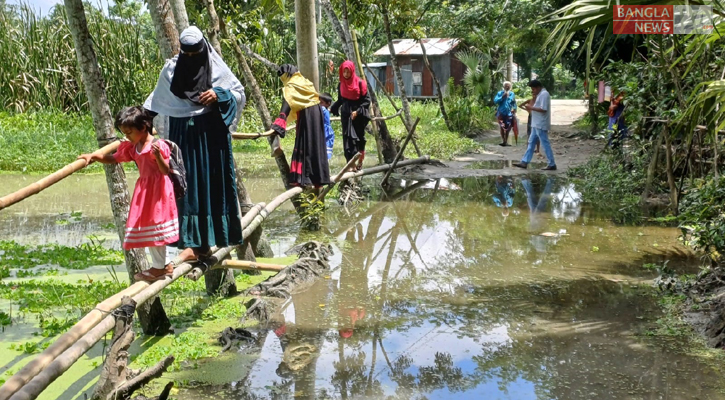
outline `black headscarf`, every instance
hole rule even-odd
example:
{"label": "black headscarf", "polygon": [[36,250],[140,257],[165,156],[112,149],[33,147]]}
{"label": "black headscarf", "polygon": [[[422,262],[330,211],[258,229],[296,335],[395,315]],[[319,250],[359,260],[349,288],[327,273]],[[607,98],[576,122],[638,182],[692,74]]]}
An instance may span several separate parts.
{"label": "black headscarf", "polygon": [[299,71],[298,70],[295,65],[289,64],[285,64],[281,66],[280,66],[277,71],[278,76],[280,77],[286,73],[290,76]]}
{"label": "black headscarf", "polygon": [[[170,87],[171,92],[178,97],[183,99],[187,99],[195,103],[200,104],[199,98],[200,94],[212,88],[212,74],[211,61],[208,44],[204,38],[199,43],[192,45],[181,44],[181,49],[183,51],[179,54]],[[189,52],[199,52],[190,56]]]}

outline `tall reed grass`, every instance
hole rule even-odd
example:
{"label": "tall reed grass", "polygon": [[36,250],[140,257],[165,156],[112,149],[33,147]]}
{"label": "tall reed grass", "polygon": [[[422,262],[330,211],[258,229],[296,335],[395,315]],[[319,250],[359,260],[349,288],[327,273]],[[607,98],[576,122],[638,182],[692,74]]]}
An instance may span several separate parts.
{"label": "tall reed grass", "polygon": [[[33,8],[25,4],[17,6],[0,3],[0,83],[0,105],[6,110],[18,113],[33,110],[52,109],[67,112],[87,112],[87,99],[83,90],[72,37],[68,26],[64,7],[60,4],[47,17],[40,17]],[[163,62],[154,39],[145,34],[143,27],[118,18],[108,17],[96,8],[88,7],[86,11],[89,29],[94,41],[94,47],[104,76],[108,98],[112,111],[124,106],[141,103],[154,87]]]}

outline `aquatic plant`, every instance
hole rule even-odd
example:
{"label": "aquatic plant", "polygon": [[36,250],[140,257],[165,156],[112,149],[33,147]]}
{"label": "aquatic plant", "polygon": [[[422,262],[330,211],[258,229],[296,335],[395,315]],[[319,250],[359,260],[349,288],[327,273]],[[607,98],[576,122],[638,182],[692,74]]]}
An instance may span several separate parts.
{"label": "aquatic plant", "polygon": [[55,265],[69,269],[84,269],[97,265],[118,265],[124,262],[122,251],[109,249],[104,246],[105,240],[90,236],[90,242],[73,247],[52,244],[37,246],[22,245],[12,240],[6,240],[0,241],[0,249],[3,253],[0,257],[0,265],[10,269],[26,269],[35,267],[39,265]]}
{"label": "aquatic plant", "polygon": [[154,365],[161,359],[170,354],[174,355],[175,359],[168,371],[177,371],[183,367],[198,368],[198,360],[218,355],[220,349],[210,346],[210,337],[208,333],[195,331],[187,331],[173,337],[169,345],[156,345],[148,349],[133,360],[134,364],[141,367],[149,367]]}

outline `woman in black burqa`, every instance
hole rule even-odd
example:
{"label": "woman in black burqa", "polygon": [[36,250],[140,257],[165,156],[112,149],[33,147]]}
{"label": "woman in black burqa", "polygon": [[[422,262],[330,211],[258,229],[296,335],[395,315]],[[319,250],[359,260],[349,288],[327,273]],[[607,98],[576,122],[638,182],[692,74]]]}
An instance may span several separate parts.
{"label": "woman in black burqa", "polygon": [[287,119],[291,116],[297,119],[295,144],[291,159],[289,181],[289,185],[306,187],[311,186],[317,188],[330,183],[330,176],[324,132],[323,116],[319,100],[319,95],[311,82],[302,76],[295,66],[288,64],[280,66],[277,73],[283,83],[283,101],[279,115],[271,127],[280,137],[285,137]]}
{"label": "woman in black burqa", "polygon": [[361,170],[365,152],[366,141],[365,136],[365,129],[370,119],[369,107],[371,102],[367,89],[367,84],[355,74],[355,67],[352,61],[346,60],[339,68],[340,83],[338,87],[338,100],[331,106],[330,113],[341,116],[343,132],[343,145],[345,158],[349,162],[357,153],[361,153],[357,168]]}

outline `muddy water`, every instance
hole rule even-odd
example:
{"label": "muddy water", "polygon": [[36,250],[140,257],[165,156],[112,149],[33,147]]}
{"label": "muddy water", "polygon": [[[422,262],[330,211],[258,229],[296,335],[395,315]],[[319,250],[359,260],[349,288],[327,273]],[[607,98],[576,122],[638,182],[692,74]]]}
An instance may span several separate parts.
{"label": "muddy water", "polygon": [[[540,175],[531,177],[450,179],[431,183],[391,203],[376,189],[377,181],[367,181],[372,190],[369,201],[347,210],[331,203],[321,233],[301,233],[293,215],[280,211],[265,227],[279,255],[293,243],[314,239],[330,242],[336,247],[329,275],[285,302],[268,327],[256,331],[258,342],[240,347],[236,356],[247,363],[225,384],[206,384],[205,375],[214,376],[220,372],[203,364],[194,374],[195,388],[183,388],[175,397],[187,399],[311,399],[315,398],[404,399],[494,398],[507,399],[722,399],[723,379],[700,357],[681,351],[676,344],[645,335],[658,317],[655,295],[646,286],[654,274],[641,268],[644,263],[667,261],[684,271],[697,262],[676,245],[677,230],[671,228],[614,226],[584,206],[573,184]],[[102,176],[81,176],[71,184],[59,185],[21,205],[0,212],[0,237],[26,242],[63,242],[73,244],[112,220]],[[277,179],[248,180],[254,201],[268,200],[281,191]],[[58,224],[59,214],[82,210],[81,222]],[[23,185],[22,177],[0,176],[3,188]]]}
{"label": "muddy water", "polygon": [[[120,248],[118,237],[112,224],[113,220],[105,178],[104,174],[79,174],[70,177],[42,192],[4,210],[0,211],[0,239],[12,239],[23,244],[40,244],[53,243],[71,246],[75,246],[87,240],[88,235],[95,235],[107,240],[106,244],[115,248]],[[283,187],[279,177],[271,177],[245,179],[246,186],[251,193],[252,202],[266,201],[282,191]],[[0,196],[10,193],[38,180],[42,176],[17,174],[1,174],[0,179]],[[138,175],[134,173],[128,173],[129,190],[132,191]],[[290,210],[290,206],[286,205],[283,209]]]}
{"label": "muddy water", "polygon": [[238,357],[260,357],[230,384],[183,390],[180,394],[192,399],[337,398],[449,399],[454,398],[549,399],[692,399],[721,398],[721,377],[699,358],[682,353],[677,347],[644,335],[657,317],[656,299],[645,283],[654,276],[640,267],[646,262],[662,262],[668,258],[681,267],[693,262],[684,249],[673,247],[678,232],[667,228],[614,226],[585,212],[573,185],[540,176],[513,180],[479,179],[453,180],[443,185],[452,190],[422,189],[396,202],[371,202],[349,212],[329,210],[327,231],[317,237],[338,244],[330,275],[286,302],[267,329],[260,330],[258,343],[240,348]]}

